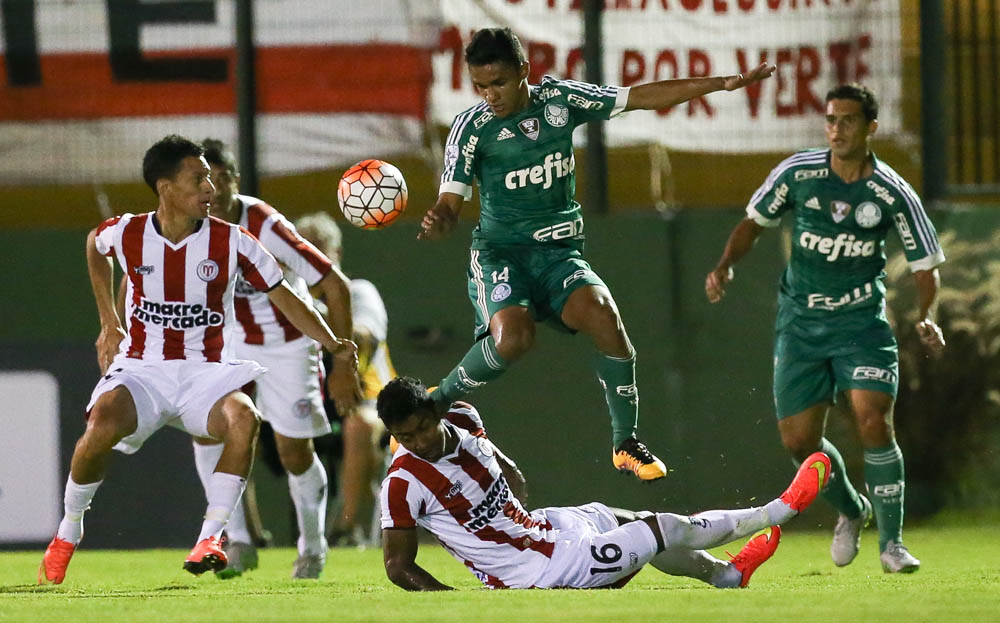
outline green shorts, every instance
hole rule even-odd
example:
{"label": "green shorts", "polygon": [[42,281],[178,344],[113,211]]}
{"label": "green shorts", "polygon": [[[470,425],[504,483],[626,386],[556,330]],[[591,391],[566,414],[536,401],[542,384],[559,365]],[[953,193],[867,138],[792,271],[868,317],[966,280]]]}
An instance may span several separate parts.
{"label": "green shorts", "polygon": [[833,404],[838,394],[849,389],[865,389],[887,393],[895,399],[898,387],[898,353],[897,342],[885,317],[874,310],[867,311],[863,317],[836,317],[825,319],[802,318],[789,319],[780,309],[774,349],[774,396],[777,418],[782,419],[796,414],[821,403]]}
{"label": "green shorts", "polygon": [[562,310],[570,294],[580,287],[591,285],[606,287],[603,281],[583,258],[580,251],[570,247],[558,246],[512,245],[471,250],[468,287],[469,297],[476,311],[475,339],[479,339],[488,333],[490,320],[493,314],[509,306],[522,306],[530,309],[536,321],[544,321],[563,331],[571,331],[560,320]]}

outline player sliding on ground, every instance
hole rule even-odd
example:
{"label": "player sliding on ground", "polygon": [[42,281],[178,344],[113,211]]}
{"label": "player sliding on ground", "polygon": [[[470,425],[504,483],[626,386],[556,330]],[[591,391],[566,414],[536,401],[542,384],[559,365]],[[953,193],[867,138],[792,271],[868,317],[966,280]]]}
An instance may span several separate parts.
{"label": "player sliding on ground", "polygon": [[647,481],[665,476],[667,467],[636,438],[638,402],[635,374],[636,354],[609,288],[582,257],[584,230],[581,207],[574,199],[575,181],[572,133],[583,122],[609,119],[629,110],[659,110],[720,90],[732,91],[770,77],[775,68],[764,63],[747,74],[661,81],[625,88],[543,77],[539,85],[528,85],[529,66],[521,44],[509,29],[490,28],[477,31],[464,52],[473,84],[483,101],[457,116],[447,139],[444,168],[438,201],[423,217],[421,239],[439,239],[453,231],[464,201],[471,199],[474,179],[480,190],[481,214],[471,245],[468,292],[476,312],[475,344],[432,394],[442,412],[451,402],[494,379],[532,347],[537,321],[548,321],[558,330],[584,333],[592,339],[598,351],[595,365],[612,420],[612,460],[615,468]]}
{"label": "player sliding on ground", "polygon": [[[184,568],[194,574],[223,569],[228,561],[219,541],[221,534],[244,489],[252,461],[260,415],[251,399],[239,389],[266,371],[256,362],[234,360],[231,355],[230,326],[236,277],[242,276],[254,289],[267,292],[270,300],[296,327],[334,353],[339,364],[357,370],[357,349],[352,341],[338,339],[312,307],[306,304],[285,282],[278,262],[244,229],[208,215],[214,188],[202,146],[174,134],[152,145],[143,161],[144,178],[159,199],[155,212],[109,218],[89,234],[86,247],[88,268],[102,326],[96,343],[99,366],[104,376],[96,385],[87,408],[87,429],[76,444],[64,496],[64,515],[39,567],[38,583],[62,583],[71,558],[83,535],[83,517],[104,477],[113,450],[134,454],[153,433],[168,424],[196,436],[222,441],[225,445],[206,486],[207,508],[196,544],[184,562]],[[115,256],[128,280],[125,328],[114,308],[111,256]]]}
{"label": "player sliding on ground", "polygon": [[[528,512],[523,506],[524,479],[517,467],[486,436],[480,416],[471,405],[456,401],[443,418],[422,384],[412,378],[395,378],[380,393],[377,404],[378,414],[399,444],[381,490],[384,564],[390,581],[407,590],[450,590],[416,563],[418,544],[417,525],[429,531],[486,586],[493,588],[592,588],[624,586],[647,562],[667,574],[689,576],[722,588],[746,587],[754,571],[776,551],[781,534],[779,526],[796,516],[810,504],[828,480],[830,459],[820,451],[807,458],[785,493],[761,507],[733,510],[713,510],[690,516],[615,509],[596,502],[575,507],[543,508]],[[730,562],[720,560],[703,551],[761,531]]]}

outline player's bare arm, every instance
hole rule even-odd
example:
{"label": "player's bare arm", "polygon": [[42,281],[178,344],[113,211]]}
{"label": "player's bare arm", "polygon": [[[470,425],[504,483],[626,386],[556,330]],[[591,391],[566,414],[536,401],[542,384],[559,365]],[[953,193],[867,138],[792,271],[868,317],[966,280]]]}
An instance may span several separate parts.
{"label": "player's bare arm", "polygon": [[[349,370],[356,388],[352,388],[352,392],[360,393],[360,388],[357,384],[357,347],[351,340],[337,338],[320,314],[310,305],[300,298],[301,297],[283,281],[268,293],[269,300],[290,320],[294,326],[326,348],[334,356],[334,367],[345,368]],[[338,410],[347,411],[350,404],[338,402],[334,399]]]}
{"label": "player's bare arm", "polygon": [[125,335],[116,307],[113,291],[113,268],[111,259],[102,255],[96,248],[96,228],[89,233],[86,244],[86,251],[88,270],[101,324],[100,332],[95,344],[99,367],[102,374],[106,372],[118,351],[121,342]]}
{"label": "player's bare arm", "polygon": [[933,320],[933,316],[936,306],[938,292],[940,284],[940,277],[937,267],[929,270],[918,271],[914,273],[918,296],[919,306],[919,313],[916,328],[922,342],[934,352],[940,352],[945,346],[942,330]]}
{"label": "player's bare arm", "polygon": [[524,505],[527,503],[527,490],[526,479],[515,463],[498,448],[496,448],[495,457],[513,495]]}
{"label": "player's bare arm", "polygon": [[726,285],[733,279],[734,275],[732,267],[750,251],[764,228],[749,218],[745,218],[732,230],[722,255],[717,265],[706,277],[705,289],[708,300],[712,303],[719,302],[724,297]]}
{"label": "player's bare arm", "polygon": [[426,213],[421,222],[422,231],[418,235],[418,239],[440,240],[444,238],[452,232],[458,221],[458,217],[464,201],[462,195],[443,191],[439,196],[434,206]]}
{"label": "player's bare arm", "polygon": [[643,84],[631,88],[625,110],[657,110],[670,107],[713,92],[722,90],[731,91],[742,88],[768,78],[775,72],[775,66],[767,63],[763,63],[746,74],[669,80],[660,81]]}
{"label": "player's bare arm", "polygon": [[441,583],[415,562],[418,548],[417,532],[415,528],[391,528],[382,530],[383,552],[384,564],[388,578],[399,587],[409,591],[431,591],[454,590],[449,586]]}
{"label": "player's bare arm", "polygon": [[[349,280],[335,264],[328,273],[317,284],[327,308],[326,321],[336,335],[351,336],[353,332],[353,323]],[[339,365],[335,364],[327,379],[327,387],[329,395],[338,406],[340,413],[345,414],[361,400],[360,382],[356,366]]]}

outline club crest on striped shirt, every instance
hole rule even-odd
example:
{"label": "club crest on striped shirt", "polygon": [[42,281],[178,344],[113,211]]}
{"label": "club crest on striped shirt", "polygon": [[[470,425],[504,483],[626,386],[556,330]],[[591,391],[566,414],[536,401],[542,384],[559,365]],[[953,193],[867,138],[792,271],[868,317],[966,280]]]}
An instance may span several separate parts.
{"label": "club crest on striped shirt", "polygon": [[205,282],[209,282],[215,279],[219,273],[219,267],[217,263],[209,258],[200,262],[197,267],[196,272],[198,277]]}

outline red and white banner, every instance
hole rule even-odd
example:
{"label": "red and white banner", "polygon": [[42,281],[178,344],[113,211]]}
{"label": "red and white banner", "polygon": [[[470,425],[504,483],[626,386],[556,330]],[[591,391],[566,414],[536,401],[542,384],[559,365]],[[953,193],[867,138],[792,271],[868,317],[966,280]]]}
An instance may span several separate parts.
{"label": "red and white banner", "polygon": [[[0,5],[4,36],[0,42],[0,183],[128,181],[140,179],[142,154],[154,141],[171,132],[198,140],[211,135],[236,145],[235,0],[168,1],[112,0],[21,0]],[[438,41],[440,12],[434,4],[401,0],[372,0],[347,7],[347,3],[301,0],[255,2],[255,26],[259,161],[264,174],[287,173],[349,164],[360,159],[420,150],[431,76],[430,53]]]}
{"label": "red and white banner", "polygon": [[[880,136],[900,131],[901,70],[900,51],[901,41],[899,0],[606,0],[603,19],[604,71],[605,83],[627,86],[655,80],[742,73],[764,61],[778,65],[775,77],[735,93],[718,92],[662,112],[634,111],[605,125],[609,144],[657,143],[679,150],[718,152],[782,152],[821,144],[825,92],[840,83],[858,81],[872,88],[880,100]],[[477,101],[462,60],[462,49],[473,31],[484,26],[509,26],[519,36],[531,63],[531,83],[547,73],[579,80],[584,79],[582,0],[442,0],[446,25],[442,37],[443,51],[435,55],[432,111],[435,121],[449,125],[454,116]]]}

